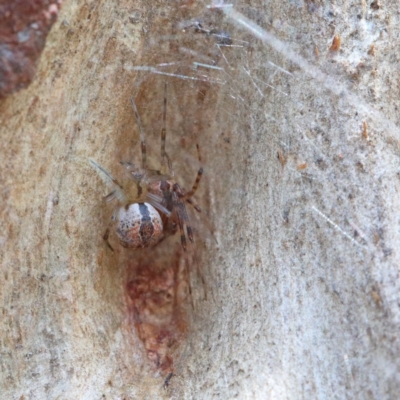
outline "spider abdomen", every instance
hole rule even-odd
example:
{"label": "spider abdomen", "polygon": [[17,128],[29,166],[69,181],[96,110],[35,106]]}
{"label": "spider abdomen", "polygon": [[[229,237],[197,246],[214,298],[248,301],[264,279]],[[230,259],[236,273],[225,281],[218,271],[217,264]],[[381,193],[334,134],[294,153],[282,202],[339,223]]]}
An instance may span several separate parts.
{"label": "spider abdomen", "polygon": [[163,238],[163,224],[159,213],[153,206],[147,203],[132,203],[120,208],[117,215],[117,223],[116,232],[120,243],[123,247],[132,248],[141,248],[150,247],[157,244]]}

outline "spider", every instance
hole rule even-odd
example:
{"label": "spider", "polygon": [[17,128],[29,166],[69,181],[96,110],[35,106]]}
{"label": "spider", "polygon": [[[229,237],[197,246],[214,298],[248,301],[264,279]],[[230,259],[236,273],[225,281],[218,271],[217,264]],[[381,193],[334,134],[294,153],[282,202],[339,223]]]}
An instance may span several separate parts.
{"label": "spider", "polygon": [[[105,197],[107,202],[117,199],[120,204],[114,208],[111,220],[103,237],[109,247],[114,250],[108,240],[112,224],[116,224],[116,234],[119,242],[123,247],[139,249],[154,246],[168,236],[175,234],[179,227],[181,243],[183,251],[187,251],[188,241],[194,243],[193,232],[186,207],[186,203],[190,204],[197,212],[201,212],[200,207],[191,200],[199,185],[203,172],[203,167],[199,168],[194,184],[191,190],[187,192],[173,179],[174,175],[171,161],[165,149],[166,136],[167,86],[165,82],[164,91],[163,118],[163,126],[161,132],[161,164],[162,170],[154,170],[147,167],[147,153],[145,135],[137,108],[132,97],[131,100],[132,106],[140,132],[142,163],[141,167],[129,162],[121,162],[128,172],[131,180],[135,183],[136,192],[132,197],[127,191],[114,177],[94,160],[90,161],[104,181],[114,190]],[[196,144],[199,162],[201,160],[199,146]],[[166,167],[168,172],[164,174]]]}

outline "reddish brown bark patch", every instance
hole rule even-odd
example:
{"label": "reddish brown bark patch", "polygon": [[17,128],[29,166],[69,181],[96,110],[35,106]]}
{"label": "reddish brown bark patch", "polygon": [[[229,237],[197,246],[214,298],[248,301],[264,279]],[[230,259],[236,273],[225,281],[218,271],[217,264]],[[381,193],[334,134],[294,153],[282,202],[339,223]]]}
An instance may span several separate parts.
{"label": "reddish brown bark patch", "polygon": [[[154,369],[165,375],[174,371],[174,361],[179,355],[180,345],[185,341],[188,330],[188,299],[189,283],[181,248],[178,244],[175,249],[167,252],[166,257],[158,250],[146,253],[145,250],[142,255],[129,263],[127,288],[128,306],[139,338],[143,343],[147,357]],[[148,257],[151,252],[154,257]]]}
{"label": "reddish brown bark patch", "polygon": [[4,97],[29,85],[35,74],[37,61],[44,47],[46,37],[52,25],[55,21],[60,7],[61,1],[49,0],[0,0],[0,98]]}

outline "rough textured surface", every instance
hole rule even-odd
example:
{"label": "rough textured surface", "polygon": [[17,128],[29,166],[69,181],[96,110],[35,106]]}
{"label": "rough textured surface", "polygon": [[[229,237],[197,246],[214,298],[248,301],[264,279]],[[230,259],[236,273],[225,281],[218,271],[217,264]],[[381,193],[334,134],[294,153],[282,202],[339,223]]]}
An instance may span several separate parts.
{"label": "rough textured surface", "polygon": [[0,3],[0,97],[4,97],[26,86],[30,83],[34,76],[38,59],[44,47],[46,37],[59,12],[59,7],[62,1],[36,0],[2,0]]}
{"label": "rough textured surface", "polygon": [[[178,61],[182,51],[165,50],[164,39],[172,40],[171,20],[187,21],[201,12],[190,2],[181,3],[178,10],[164,2],[80,1],[67,1],[51,32],[33,85],[0,104],[1,214],[1,335],[1,386],[7,398],[126,398],[158,398],[391,399],[400,391],[399,344],[399,213],[398,70],[397,3],[346,2],[325,4],[321,2],[246,2],[235,7],[261,27],[285,41],[292,49],[347,89],[339,97],[301,68],[220,15],[223,31],[229,31],[237,46],[226,50],[218,64],[227,72],[225,85],[205,84],[201,87],[135,70],[131,67]],[[112,254],[100,240],[111,211],[100,199],[106,190],[86,160],[91,156],[117,176],[119,160],[138,155],[138,139],[128,98],[139,91],[140,110],[150,110],[142,123],[158,134],[149,137],[149,149],[157,142],[162,104],[162,80],[168,79],[171,109],[168,120],[177,172],[188,188],[197,168],[192,151],[182,149],[187,122],[198,133],[206,174],[198,200],[215,231],[218,247],[209,240],[200,249],[209,295],[205,302],[195,286],[195,304],[189,337],[176,364],[176,373],[167,390],[162,389],[163,379],[149,369],[141,345],[129,320],[125,298],[127,257],[134,257],[121,249]],[[215,55],[200,52],[202,38],[179,46],[198,51],[194,57],[202,62]],[[340,48],[329,51],[336,35],[340,36]],[[359,99],[358,105],[348,104],[349,93]],[[187,74],[187,66],[178,65],[174,72]]]}

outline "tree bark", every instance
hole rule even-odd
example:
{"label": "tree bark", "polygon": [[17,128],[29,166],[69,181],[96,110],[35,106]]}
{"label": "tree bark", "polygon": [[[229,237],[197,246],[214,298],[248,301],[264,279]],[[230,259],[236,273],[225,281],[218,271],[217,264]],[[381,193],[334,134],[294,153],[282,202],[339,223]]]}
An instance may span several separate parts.
{"label": "tree bark", "polygon": [[[93,1],[66,1],[49,36],[32,86],[1,102],[0,239],[2,318],[0,322],[1,386],[4,398],[27,399],[251,398],[260,399],[338,398],[393,399],[400,392],[399,363],[399,205],[398,52],[399,40],[393,18],[397,5],[349,1],[344,4],[260,2],[234,7],[258,26],[258,31],[200,2]],[[195,261],[190,267],[194,306],[184,305],[189,323],[172,355],[174,375],[165,389],[166,374],[149,362],[145,345],[135,329],[127,291],[131,265],[146,254],[148,264],[161,252],[139,253],[116,246],[113,253],[101,239],[113,209],[100,198],[108,192],[88,161],[94,159],[120,179],[119,161],[140,160],[139,136],[129,97],[136,98],[148,138],[149,163],[156,166],[162,118],[164,82],[167,82],[167,148],[174,166],[175,178],[188,190],[201,163],[206,171],[195,199],[204,211],[201,218],[192,217],[196,230]],[[271,33],[289,46],[276,50],[259,32]],[[228,33],[233,46],[224,46],[219,37]],[[174,264],[165,254],[153,263]],[[195,144],[199,143],[203,160],[198,163]],[[195,273],[198,267],[204,276],[205,287]],[[158,249],[167,248],[172,241],[163,241]]]}

